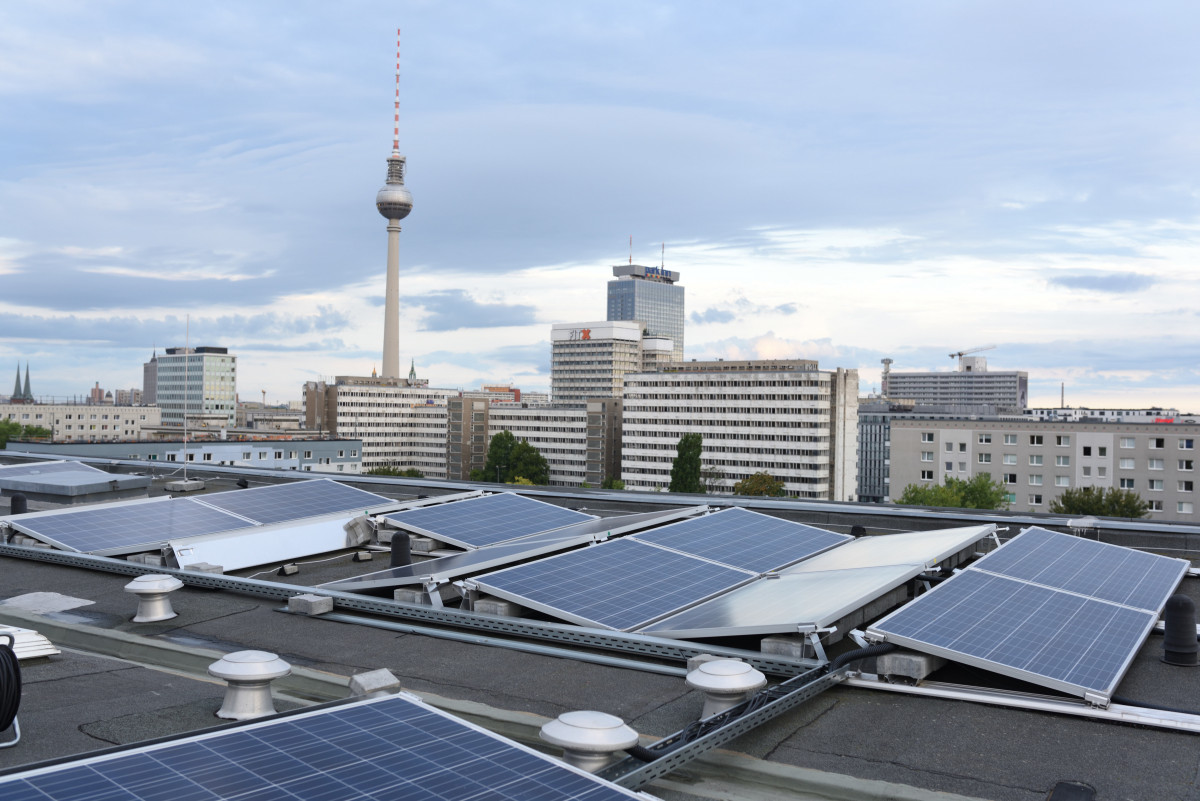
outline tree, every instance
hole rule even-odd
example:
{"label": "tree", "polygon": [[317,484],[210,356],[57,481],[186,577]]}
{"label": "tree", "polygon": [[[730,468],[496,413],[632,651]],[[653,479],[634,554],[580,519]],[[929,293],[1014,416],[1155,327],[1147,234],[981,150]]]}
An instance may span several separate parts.
{"label": "tree", "polygon": [[515,436],[509,431],[502,431],[494,435],[489,445],[482,480],[487,481],[503,482],[509,480],[512,475],[508,472],[511,465],[510,457],[513,449],[517,443]]}
{"label": "tree", "polygon": [[1140,518],[1145,516],[1148,511],[1148,504],[1134,491],[1114,488],[1088,487],[1066,489],[1058,498],[1051,501],[1048,508],[1051,513],[1131,518]]}
{"label": "tree", "polygon": [[722,485],[726,477],[725,471],[715,466],[702,464],[700,475],[700,480],[702,491],[707,494],[721,493]]}
{"label": "tree", "polygon": [[601,484],[601,489],[618,490],[625,490],[625,483],[623,480],[609,477],[605,479]]}
{"label": "tree", "polygon": [[760,471],[736,483],[733,488],[734,494],[752,496],[766,496],[777,497],[786,495],[784,484],[773,477],[765,471]]}
{"label": "tree", "polygon": [[1009,501],[1007,491],[1003,485],[993,480],[989,473],[977,473],[969,481],[947,476],[943,485],[921,485],[911,484],[906,487],[896,503],[903,505],[916,505],[955,508],[994,509],[1007,509]]}
{"label": "tree", "polygon": [[10,439],[24,440],[39,439],[49,439],[53,436],[50,430],[40,426],[30,425],[23,425],[13,420],[0,420],[0,448],[5,448]]}
{"label": "tree", "polygon": [[531,484],[540,485],[549,484],[549,468],[546,460],[535,447],[530,444],[525,439],[515,445],[510,454],[510,475],[513,479],[518,478],[527,479]]}
{"label": "tree", "polygon": [[668,492],[703,493],[704,489],[701,483],[701,469],[702,435],[698,433],[688,433],[681,436],[677,446],[677,454],[671,470],[671,479]]}
{"label": "tree", "polygon": [[368,475],[374,475],[400,477],[419,478],[424,478],[424,474],[415,468],[409,468],[402,470],[393,466],[384,466],[371,469],[365,472]]}

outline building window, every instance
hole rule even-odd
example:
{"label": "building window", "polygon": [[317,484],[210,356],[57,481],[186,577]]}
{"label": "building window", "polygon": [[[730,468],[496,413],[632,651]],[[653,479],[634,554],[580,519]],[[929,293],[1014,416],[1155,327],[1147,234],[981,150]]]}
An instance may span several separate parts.
{"label": "building window", "polygon": [[934,440],[934,432],[921,432],[921,443],[932,443]]}
{"label": "building window", "polygon": [[933,481],[933,470],[921,470],[921,480],[926,481]]}
{"label": "building window", "polygon": [[945,448],[946,452],[953,452],[954,443],[950,442],[946,442],[945,444]]}
{"label": "building window", "polygon": [[1018,480],[1016,473],[1005,473],[1003,476],[1005,484],[1015,485]]}
{"label": "building window", "polygon": [[1042,494],[1031,494],[1028,496],[1029,500],[1029,505],[1034,506],[1040,506],[1042,503]]}
{"label": "building window", "polygon": [[1011,504],[1016,502],[1016,493],[1006,493],[1005,498],[1008,503]]}
{"label": "building window", "polygon": [[1092,450],[1091,446],[1082,446],[1082,455],[1086,457],[1092,455]]}
{"label": "building window", "polygon": [[1059,475],[1055,477],[1055,486],[1060,487],[1070,487],[1068,476]]}
{"label": "building window", "polygon": [[1107,446],[1097,446],[1097,455],[1100,457],[1105,457],[1107,454]]}
{"label": "building window", "polygon": [[212,461],[213,454],[211,453],[207,453],[207,452],[203,454],[203,460],[206,461]]}
{"label": "building window", "polygon": [[1043,463],[1043,456],[1039,454],[1031,454],[1029,457],[1029,465],[1034,466],[1041,466]]}
{"label": "building window", "polygon": [[945,472],[953,472],[953,462],[948,460],[945,464]]}
{"label": "building window", "polygon": [[1190,450],[1194,448],[1194,440],[1190,438],[1180,439],[1178,445],[1179,449],[1184,450]]}
{"label": "building window", "polygon": [[1183,471],[1192,471],[1194,468],[1194,461],[1190,459],[1182,459],[1178,461],[1178,470]]}
{"label": "building window", "polygon": [[1029,477],[1029,484],[1032,486],[1043,486],[1043,474],[1031,474]]}
{"label": "building window", "polygon": [[958,462],[958,468],[959,472],[967,472],[967,466],[966,462]]}
{"label": "building window", "polygon": [[1056,435],[1056,446],[1070,446],[1070,435]]}
{"label": "building window", "polygon": [[[313,452],[311,450],[308,450],[304,451],[304,458],[307,459],[311,459],[312,457]],[[305,468],[308,469],[310,468]]]}
{"label": "building window", "polygon": [[1070,457],[1065,455],[1057,455],[1056,458],[1056,466],[1065,467],[1070,465]]}
{"label": "building window", "polygon": [[1082,467],[1082,475],[1085,477],[1091,477],[1091,467],[1086,465]]}
{"label": "building window", "polygon": [[1193,514],[1193,502],[1179,501],[1177,504],[1177,512],[1181,514]]}
{"label": "building window", "polygon": [[1016,454],[1003,454],[1003,464],[1008,465],[1017,465],[1017,458]]}
{"label": "building window", "polygon": [[991,444],[992,440],[992,437],[990,433],[980,433],[977,440],[979,444]]}
{"label": "building window", "polygon": [[354,458],[358,456],[358,450],[353,448],[350,452],[351,458]]}
{"label": "building window", "polygon": [[1161,449],[1165,448],[1165,438],[1150,438],[1148,444],[1151,449]]}
{"label": "building window", "polygon": [[920,459],[923,462],[933,462],[933,451],[922,451]]}
{"label": "building window", "polygon": [[1004,434],[1004,445],[1017,445],[1017,434]]}
{"label": "building window", "polygon": [[1132,458],[1121,458],[1119,461],[1119,469],[1134,469],[1135,465],[1135,460]]}
{"label": "building window", "polygon": [[958,449],[960,453],[965,453],[967,450],[967,443],[963,442],[958,444]]}
{"label": "building window", "polygon": [[1135,480],[1132,478],[1119,478],[1119,489],[1127,489],[1131,490],[1135,488]]}
{"label": "building window", "polygon": [[1135,447],[1135,437],[1121,437],[1119,443],[1119,447],[1123,449],[1131,449]]}
{"label": "building window", "polygon": [[1029,440],[1029,444],[1032,446],[1039,446],[1043,445],[1043,435],[1030,435]]}
{"label": "building window", "polygon": [[1164,481],[1161,479],[1149,479],[1148,484],[1148,489],[1151,491],[1163,491]]}
{"label": "building window", "polygon": [[1192,492],[1194,487],[1194,482],[1191,480],[1180,480],[1177,485],[1179,492]]}
{"label": "building window", "polygon": [[1158,471],[1164,469],[1164,459],[1152,459],[1154,458],[1148,460],[1148,469]]}
{"label": "building window", "polygon": [[1105,477],[1107,474],[1107,466],[1097,466],[1097,475],[1100,477]]}
{"label": "building window", "polygon": [[1163,501],[1159,500],[1151,500],[1147,501],[1148,507],[1148,511],[1155,512],[1159,512],[1163,511]]}

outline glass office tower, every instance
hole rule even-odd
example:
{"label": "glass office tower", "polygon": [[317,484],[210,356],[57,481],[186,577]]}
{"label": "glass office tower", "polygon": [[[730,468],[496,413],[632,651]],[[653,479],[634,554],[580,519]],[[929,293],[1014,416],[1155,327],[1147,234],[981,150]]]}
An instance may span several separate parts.
{"label": "glass office tower", "polygon": [[645,323],[648,335],[668,337],[674,344],[673,361],[682,361],[684,352],[685,288],[677,283],[680,273],[659,268],[632,264],[613,266],[614,280],[608,282],[607,321],[625,321],[636,320]]}

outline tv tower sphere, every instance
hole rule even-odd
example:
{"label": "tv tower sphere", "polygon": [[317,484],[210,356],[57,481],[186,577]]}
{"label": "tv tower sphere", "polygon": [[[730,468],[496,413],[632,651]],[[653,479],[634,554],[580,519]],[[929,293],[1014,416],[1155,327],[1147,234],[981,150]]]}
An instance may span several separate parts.
{"label": "tv tower sphere", "polygon": [[410,192],[404,185],[404,172],[406,164],[405,158],[394,151],[388,159],[388,173],[385,185],[378,191],[376,199],[376,207],[385,219],[398,221],[404,219],[410,212],[412,208],[412,196]]}

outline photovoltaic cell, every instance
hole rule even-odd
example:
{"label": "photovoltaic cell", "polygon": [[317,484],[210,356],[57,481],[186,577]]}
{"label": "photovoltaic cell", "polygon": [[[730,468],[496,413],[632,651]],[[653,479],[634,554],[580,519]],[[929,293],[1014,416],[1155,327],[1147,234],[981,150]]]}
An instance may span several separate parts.
{"label": "photovoltaic cell", "polygon": [[538,610],[582,624],[621,630],[629,630],[751,580],[754,574],[642,543],[629,537],[476,577],[473,582],[486,591]]}
{"label": "photovoltaic cell", "polygon": [[265,524],[284,522],[322,515],[363,509],[393,502],[386,497],[367,492],[327,479],[293,482],[205,495],[197,499],[201,503]]}
{"label": "photovoltaic cell", "polygon": [[631,792],[438,711],[408,696],[392,696],[273,720],[35,770],[0,778],[0,796],[7,801],[225,801],[308,801],[390,801],[396,799],[526,801],[604,801],[640,797]]}
{"label": "photovoltaic cell", "polygon": [[1186,562],[1117,546],[1083,539],[1035,527],[1028,530],[974,564],[973,568],[1087,596],[1156,612],[1162,609],[1166,600],[1177,586],[1187,568]]}
{"label": "photovoltaic cell", "polygon": [[592,519],[594,516],[559,507],[511,493],[501,493],[493,495],[420,508],[388,515],[387,519],[405,529],[465,548],[478,548],[503,542]]}
{"label": "photovoltaic cell", "polygon": [[761,514],[735,507],[698,518],[676,523],[633,536],[638,540],[735,567],[762,573],[778,569],[853,539],[849,536]]}
{"label": "photovoltaic cell", "polygon": [[873,626],[871,630],[885,633],[888,640],[1066,691],[1090,691],[1109,698],[1156,619],[1156,614],[970,569],[960,573]]}
{"label": "photovoltaic cell", "polygon": [[11,519],[10,524],[27,534],[76,551],[95,554],[131,552],[147,547],[154,547],[168,540],[214,533],[248,526],[245,520],[201,504],[192,499],[171,499],[157,502],[99,506],[76,511]]}

